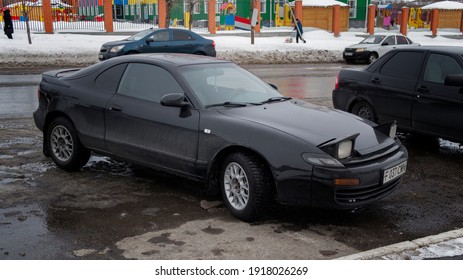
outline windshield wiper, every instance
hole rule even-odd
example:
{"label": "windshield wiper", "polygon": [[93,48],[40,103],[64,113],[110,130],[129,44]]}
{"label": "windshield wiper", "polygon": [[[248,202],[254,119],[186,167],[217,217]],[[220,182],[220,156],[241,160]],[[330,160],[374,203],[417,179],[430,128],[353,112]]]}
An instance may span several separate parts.
{"label": "windshield wiper", "polygon": [[244,107],[248,105],[250,103],[236,102],[232,102],[228,101],[226,102],[213,104],[207,105],[204,107],[207,108],[220,106],[231,107]]}
{"label": "windshield wiper", "polygon": [[262,104],[274,102],[280,101],[284,101],[292,99],[291,97],[272,97],[268,99],[260,103],[262,103]]}

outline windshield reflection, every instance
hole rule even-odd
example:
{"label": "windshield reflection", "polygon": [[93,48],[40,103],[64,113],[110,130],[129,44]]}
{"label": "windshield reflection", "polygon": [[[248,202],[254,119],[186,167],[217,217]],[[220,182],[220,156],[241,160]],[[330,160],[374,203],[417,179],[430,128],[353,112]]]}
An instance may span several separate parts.
{"label": "windshield reflection", "polygon": [[[188,83],[190,87],[202,105],[206,107],[215,106],[222,104],[228,105],[233,104],[252,104],[257,105],[267,102],[270,98],[282,97],[281,94],[268,84],[251,73],[232,63],[225,63],[221,64],[212,64],[192,65],[181,67],[180,72]],[[285,99],[279,99],[277,100],[284,101]]]}

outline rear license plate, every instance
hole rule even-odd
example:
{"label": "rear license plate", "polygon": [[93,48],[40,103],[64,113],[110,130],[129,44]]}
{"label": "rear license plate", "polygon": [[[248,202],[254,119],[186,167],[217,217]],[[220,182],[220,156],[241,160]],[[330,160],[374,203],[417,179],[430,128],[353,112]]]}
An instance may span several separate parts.
{"label": "rear license plate", "polygon": [[405,161],[393,167],[384,170],[383,175],[383,184],[384,184],[403,175],[406,171],[407,161]]}
{"label": "rear license plate", "polygon": [[345,52],[344,55],[347,56],[353,56],[353,53],[351,52]]}

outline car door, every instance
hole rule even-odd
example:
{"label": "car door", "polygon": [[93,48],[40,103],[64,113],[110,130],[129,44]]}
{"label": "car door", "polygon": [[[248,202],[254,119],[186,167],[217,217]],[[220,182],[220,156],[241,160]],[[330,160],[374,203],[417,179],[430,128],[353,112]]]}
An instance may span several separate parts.
{"label": "car door", "polygon": [[422,62],[425,56],[424,51],[396,51],[391,57],[372,74],[368,90],[368,97],[380,122],[396,120],[401,127],[411,127],[411,109],[414,92],[420,72]]}
{"label": "car door", "polygon": [[193,54],[197,52],[198,47],[198,43],[196,39],[194,38],[192,34],[186,31],[178,30],[172,30],[172,37],[173,35],[172,44],[172,52],[181,53],[188,53]]}
{"label": "car door", "polygon": [[117,92],[108,104],[106,112],[106,133],[105,140],[111,153],[154,166],[189,174],[194,174],[195,170],[197,154],[199,115],[198,111],[191,107],[186,108],[168,107],[160,104],[161,97],[169,93],[183,93],[184,91],[171,74],[162,67],[150,64],[138,63],[129,63],[122,77]]}
{"label": "car door", "polygon": [[171,38],[171,34],[170,30],[159,30],[146,37],[144,40],[147,41],[143,44],[140,44],[139,52],[142,53],[152,53],[167,52],[171,52],[172,44]]}
{"label": "car door", "polygon": [[394,35],[389,35],[391,36],[387,36],[382,42],[381,45],[378,49],[378,53],[380,57],[383,56],[383,55],[396,47],[396,40]]}
{"label": "car door", "polygon": [[413,104],[413,127],[418,130],[449,137],[463,139],[463,121],[459,121],[463,119],[463,92],[460,87],[444,85],[445,77],[450,74],[463,74],[463,65],[461,58],[442,53],[434,52],[430,52],[428,56],[422,78],[417,85],[416,94]]}

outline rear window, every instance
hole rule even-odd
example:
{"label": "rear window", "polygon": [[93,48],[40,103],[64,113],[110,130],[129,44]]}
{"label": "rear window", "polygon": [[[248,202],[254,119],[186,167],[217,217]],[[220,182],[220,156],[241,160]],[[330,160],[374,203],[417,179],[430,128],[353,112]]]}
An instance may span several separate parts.
{"label": "rear window", "polygon": [[405,44],[409,44],[409,43],[405,37],[403,36],[398,36],[396,37],[397,39],[397,43],[398,45]]}
{"label": "rear window", "polygon": [[100,89],[102,89],[111,92],[111,93],[115,93],[118,87],[119,83],[119,82],[127,64],[123,63],[125,64],[120,64],[112,67],[101,73],[95,80],[95,85]]}
{"label": "rear window", "polygon": [[195,40],[193,36],[189,33],[184,31],[176,30],[174,30],[173,33],[173,41],[191,41]]}

